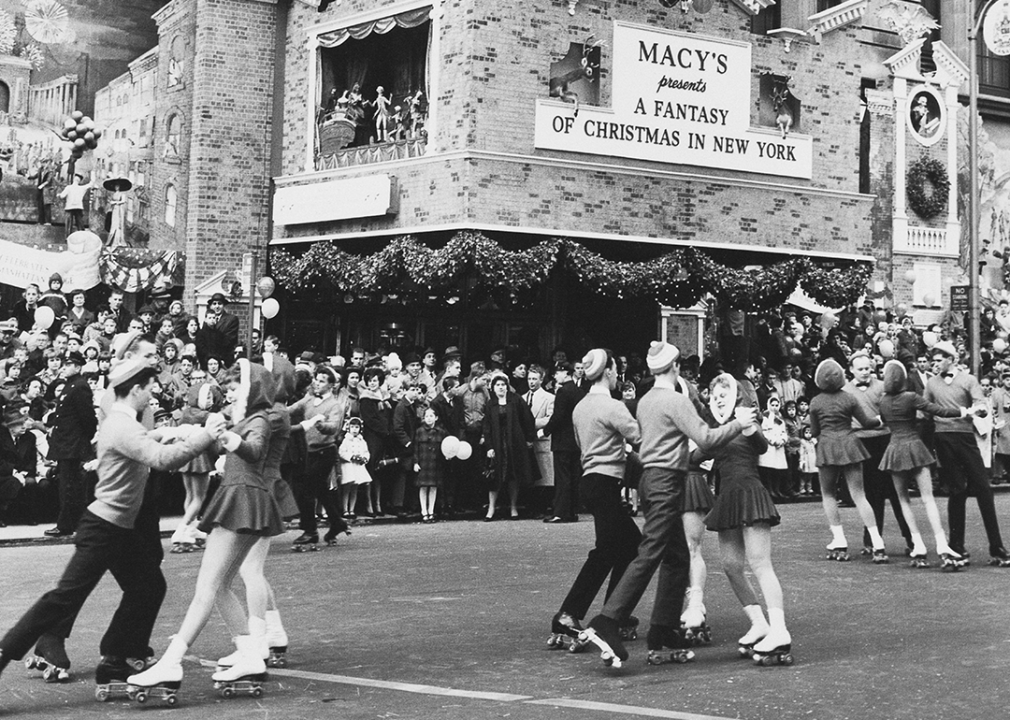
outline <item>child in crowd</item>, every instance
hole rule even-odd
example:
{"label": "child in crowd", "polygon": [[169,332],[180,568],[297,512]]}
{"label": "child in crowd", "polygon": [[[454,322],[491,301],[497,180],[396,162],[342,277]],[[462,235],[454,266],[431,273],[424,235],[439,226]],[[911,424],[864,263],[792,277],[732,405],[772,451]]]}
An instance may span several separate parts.
{"label": "child in crowd", "polygon": [[436,411],[430,407],[424,410],[422,424],[416,431],[414,440],[415,484],[419,491],[419,498],[423,523],[435,523],[434,513],[437,491],[443,480],[443,458],[441,452],[442,441],[448,436],[438,421]]}
{"label": "child in crowd", "polygon": [[798,464],[801,481],[801,495],[816,495],[815,488],[817,483],[816,440],[812,435],[812,430],[809,424],[802,427],[799,445],[799,453]]}
{"label": "child in crowd", "polygon": [[777,395],[770,395],[767,400],[767,408],[761,418],[761,430],[767,442],[767,450],[757,458],[759,471],[763,484],[769,492],[773,500],[784,500],[790,494],[787,485],[788,466],[785,447],[789,438],[785,421],[780,412],[781,400]]}
{"label": "child in crowd", "polygon": [[338,453],[341,463],[341,497],[344,518],[353,519],[360,488],[365,487],[365,496],[368,500],[368,514],[374,514],[369,489],[372,479],[366,467],[370,457],[368,445],[362,434],[362,420],[358,417],[352,417],[347,420],[344,437],[339,446]]}

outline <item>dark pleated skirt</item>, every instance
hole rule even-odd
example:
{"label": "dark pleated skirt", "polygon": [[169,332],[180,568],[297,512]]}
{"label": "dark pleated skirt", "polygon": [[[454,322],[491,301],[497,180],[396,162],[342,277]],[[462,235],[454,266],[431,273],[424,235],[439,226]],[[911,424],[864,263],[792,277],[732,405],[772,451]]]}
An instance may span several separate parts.
{"label": "dark pleated skirt", "polygon": [[741,485],[730,485],[722,490],[705,520],[706,527],[713,531],[728,530],[763,523],[773,527],[780,523],[780,516],[767,490],[759,484],[748,483]]}
{"label": "dark pleated skirt", "polygon": [[689,471],[686,478],[683,496],[682,512],[688,512],[709,513],[715,502],[715,497],[706,481],[706,473],[695,471]]}
{"label": "dark pleated skirt", "polygon": [[222,484],[209,501],[198,529],[204,532],[209,532],[219,525],[236,533],[263,536],[276,536],[285,532],[282,511],[273,492],[257,485],[236,483],[237,484]]}
{"label": "dark pleated skirt", "polygon": [[884,453],[878,469],[885,471],[907,471],[935,464],[936,460],[933,455],[920,438],[902,438],[897,443],[893,438]]}

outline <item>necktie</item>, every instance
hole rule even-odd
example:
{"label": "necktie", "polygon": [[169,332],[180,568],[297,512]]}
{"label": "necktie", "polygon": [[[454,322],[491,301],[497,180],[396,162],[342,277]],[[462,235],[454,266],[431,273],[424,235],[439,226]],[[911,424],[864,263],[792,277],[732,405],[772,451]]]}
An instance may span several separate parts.
{"label": "necktie", "polygon": [[531,391],[527,393],[526,401],[528,406],[532,407],[533,392]]}

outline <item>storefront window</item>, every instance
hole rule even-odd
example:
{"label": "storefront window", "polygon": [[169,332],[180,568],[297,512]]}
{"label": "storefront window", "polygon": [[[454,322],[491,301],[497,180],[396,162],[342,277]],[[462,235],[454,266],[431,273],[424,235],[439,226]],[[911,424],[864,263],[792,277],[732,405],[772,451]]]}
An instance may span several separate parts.
{"label": "storefront window", "polygon": [[319,36],[319,70],[316,127],[318,135],[318,165],[323,158],[341,155],[341,164],[358,164],[421,154],[427,135],[429,57],[431,38],[430,8],[423,8],[387,18],[333,31]]}

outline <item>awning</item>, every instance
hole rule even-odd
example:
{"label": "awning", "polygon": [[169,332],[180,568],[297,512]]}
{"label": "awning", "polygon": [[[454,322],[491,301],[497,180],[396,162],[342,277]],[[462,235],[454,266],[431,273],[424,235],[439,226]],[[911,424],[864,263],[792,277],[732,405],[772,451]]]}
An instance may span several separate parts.
{"label": "awning", "polygon": [[385,34],[397,27],[411,28],[416,27],[428,21],[431,11],[431,6],[419,9],[408,11],[389,17],[335,30],[318,36],[318,41],[321,47],[331,48],[339,46],[349,39],[362,40],[372,33]]}

